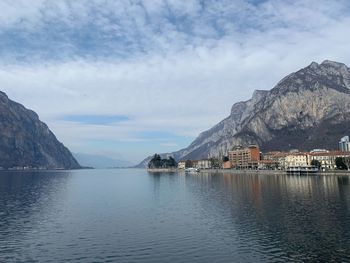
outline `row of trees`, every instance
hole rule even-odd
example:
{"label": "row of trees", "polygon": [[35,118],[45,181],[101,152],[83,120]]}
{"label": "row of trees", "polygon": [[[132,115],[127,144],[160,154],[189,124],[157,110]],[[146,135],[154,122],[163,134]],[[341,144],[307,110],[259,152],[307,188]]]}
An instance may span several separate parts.
{"label": "row of trees", "polygon": [[177,167],[177,163],[173,157],[169,157],[168,159],[162,159],[160,155],[159,154],[155,154],[151,160],[150,160],[148,164],[148,168],[154,169],[155,168],[175,168]]}
{"label": "row of trees", "polygon": [[344,170],[349,170],[350,168],[350,157],[337,157],[335,160],[335,161],[337,168],[337,169]]}

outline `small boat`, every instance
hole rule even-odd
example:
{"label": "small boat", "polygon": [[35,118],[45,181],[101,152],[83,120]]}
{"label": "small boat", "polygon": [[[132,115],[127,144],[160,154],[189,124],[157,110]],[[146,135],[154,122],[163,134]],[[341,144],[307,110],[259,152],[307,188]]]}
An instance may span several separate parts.
{"label": "small boat", "polygon": [[286,172],[287,174],[296,175],[310,175],[315,174],[319,171],[317,167],[315,166],[289,166],[288,168],[287,166]]}
{"label": "small boat", "polygon": [[187,168],[186,167],[185,172],[192,173],[196,173],[200,171],[198,168],[189,167],[191,168]]}

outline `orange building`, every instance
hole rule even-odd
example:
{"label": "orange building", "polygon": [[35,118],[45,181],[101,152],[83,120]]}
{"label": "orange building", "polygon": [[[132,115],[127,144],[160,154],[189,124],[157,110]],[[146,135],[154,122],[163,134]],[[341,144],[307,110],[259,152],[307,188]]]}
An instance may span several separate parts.
{"label": "orange building", "polygon": [[256,145],[251,145],[245,148],[241,147],[237,147],[233,150],[228,152],[228,157],[231,164],[233,168],[245,169],[250,168],[257,168],[260,158],[260,151],[258,146]]}
{"label": "orange building", "polygon": [[225,161],[227,162],[223,162],[222,167],[224,169],[231,169],[232,167],[231,162],[229,161]]}

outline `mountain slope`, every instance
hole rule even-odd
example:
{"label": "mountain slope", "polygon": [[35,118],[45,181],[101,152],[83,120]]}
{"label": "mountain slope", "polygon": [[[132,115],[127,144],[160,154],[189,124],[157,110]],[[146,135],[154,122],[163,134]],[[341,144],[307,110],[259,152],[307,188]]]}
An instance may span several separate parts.
{"label": "mountain slope", "polygon": [[[246,145],[252,143],[258,143],[263,151],[274,150],[286,150],[294,148],[305,150],[322,147],[332,149],[336,148],[340,137],[350,132],[350,69],[344,64],[325,60],[320,64],[313,62],[309,66],[289,75],[283,79],[270,91],[255,91],[251,99],[247,101],[234,104],[228,117],[210,129],[200,134],[188,147],[177,152],[171,153],[176,159],[193,159],[206,158],[210,156],[222,156],[235,145]],[[147,159],[140,164],[146,163]]]}
{"label": "mountain slope", "polygon": [[51,168],[71,169],[80,168],[79,164],[65,146],[57,140],[55,136],[49,129],[46,124],[40,121],[38,115],[34,112],[25,108],[24,106],[9,99],[5,93],[0,92],[0,167],[7,168],[16,167]]}

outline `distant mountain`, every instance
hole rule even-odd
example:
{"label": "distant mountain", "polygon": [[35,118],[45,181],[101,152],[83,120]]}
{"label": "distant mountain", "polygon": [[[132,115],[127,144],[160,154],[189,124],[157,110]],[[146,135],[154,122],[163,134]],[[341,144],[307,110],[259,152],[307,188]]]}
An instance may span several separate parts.
{"label": "distant mountain", "polygon": [[[200,134],[187,148],[168,154],[163,154],[162,157],[172,155],[176,160],[183,159],[193,159],[206,158],[210,156],[222,156],[235,145],[247,145],[253,143],[259,144],[263,151],[276,150],[288,150],[294,148],[302,150],[308,150],[314,148],[324,148],[333,149],[337,148],[340,137],[350,133],[350,69],[344,64],[327,60],[319,64],[314,62],[302,69],[285,77],[270,91],[262,90],[256,90],[250,100],[236,103],[232,107],[230,115],[212,128]],[[141,162],[139,166],[145,166],[150,157]]]}
{"label": "distant mountain", "polygon": [[130,162],[125,160],[115,159],[100,155],[96,155],[81,153],[73,153],[74,157],[78,160],[81,165],[86,167],[101,168],[125,167],[130,167],[134,166],[134,164]]}
{"label": "distant mountain", "polygon": [[80,168],[79,164],[65,146],[56,139],[55,135],[51,132],[46,124],[40,121],[38,115],[34,112],[25,108],[24,106],[9,99],[5,93],[0,92],[0,167],[7,168],[28,166],[34,168],[63,169],[71,169]]}

